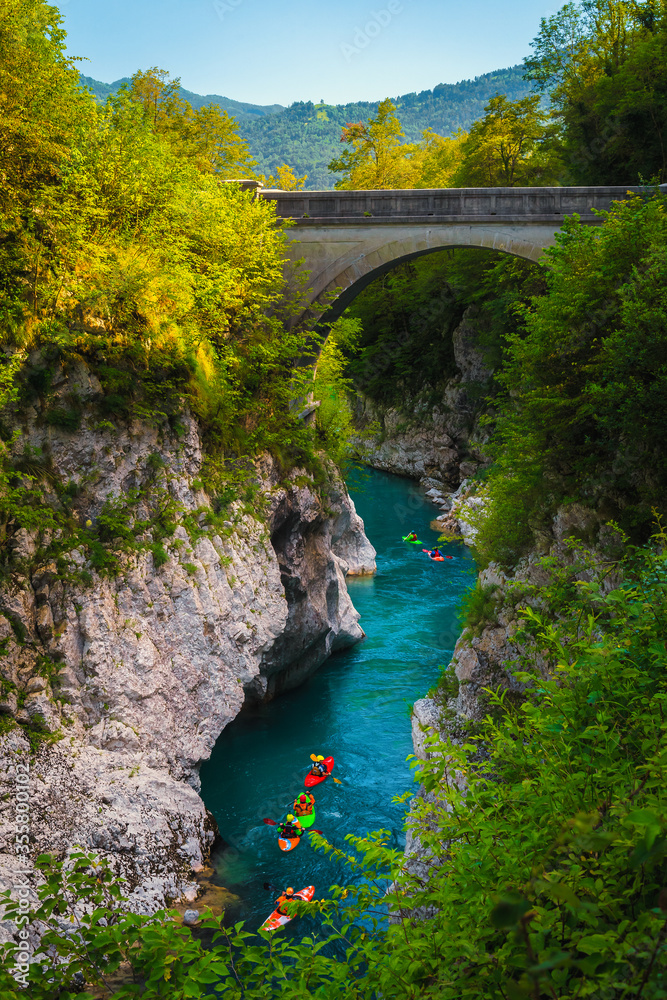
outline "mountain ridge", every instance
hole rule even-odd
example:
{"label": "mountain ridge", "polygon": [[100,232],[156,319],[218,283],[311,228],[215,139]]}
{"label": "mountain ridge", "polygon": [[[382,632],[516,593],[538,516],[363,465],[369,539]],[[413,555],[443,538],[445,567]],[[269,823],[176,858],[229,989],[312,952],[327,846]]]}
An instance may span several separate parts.
{"label": "mountain ridge", "polygon": [[[188,101],[195,110],[207,105],[216,104],[240,121],[246,119],[252,120],[265,115],[274,114],[286,110],[285,106],[278,104],[264,106],[238,101],[219,95],[212,94],[206,95],[198,95],[181,87],[178,92],[182,98]],[[81,83],[90,90],[98,100],[103,101],[112,94],[117,92],[123,85],[131,83],[131,78],[127,77],[120,78],[112,83],[108,84],[80,74]]]}

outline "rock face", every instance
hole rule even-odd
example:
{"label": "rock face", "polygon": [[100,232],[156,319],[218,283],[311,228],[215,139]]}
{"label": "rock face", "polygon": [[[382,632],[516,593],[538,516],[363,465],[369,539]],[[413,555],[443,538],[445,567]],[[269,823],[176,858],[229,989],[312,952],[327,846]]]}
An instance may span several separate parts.
{"label": "rock face", "polygon": [[[492,373],[479,344],[479,335],[476,327],[477,307],[471,306],[466,311],[461,322],[453,334],[454,353],[458,374],[437,389],[441,400],[434,406],[430,390],[422,396],[406,399],[401,407],[383,410],[369,399],[360,396],[356,404],[355,421],[360,430],[369,432],[357,439],[358,453],[364,462],[372,467],[418,479],[434,478],[451,490],[456,490],[464,479],[472,475],[483,461],[482,456],[471,443],[473,439],[480,441],[485,436],[477,423],[484,387]],[[368,431],[379,426],[379,432]]]}
{"label": "rock face", "polygon": [[[432,752],[426,744],[429,737],[440,736],[456,744],[467,740],[463,722],[481,720],[488,712],[486,689],[507,691],[507,700],[519,702],[524,698],[524,685],[514,677],[515,664],[524,654],[537,670],[547,676],[550,668],[534,645],[522,645],[517,634],[520,623],[518,609],[528,603],[537,609],[541,607],[540,590],[550,582],[549,572],[542,563],[542,556],[548,555],[553,565],[572,566],[577,559],[575,581],[597,579],[603,592],[610,592],[621,583],[618,574],[609,572],[609,557],[621,542],[612,536],[595,512],[576,502],[560,508],[554,518],[550,530],[537,540],[533,551],[521,561],[511,574],[492,563],[479,574],[478,582],[493,598],[494,609],[475,631],[467,630],[460,636],[447,669],[448,681],[434,695],[419,700],[413,705],[412,728],[414,752],[419,759],[426,760]],[[421,842],[418,831],[411,829],[406,842],[408,868],[424,880],[436,861]],[[569,543],[572,539],[585,544],[585,559],[571,549]],[[443,807],[434,795],[420,788],[419,797]],[[465,776],[457,773],[453,777],[462,792],[466,787]]]}
{"label": "rock face", "polygon": [[[18,572],[0,588],[0,711],[57,735],[43,743],[32,758],[30,857],[46,851],[64,852],[75,844],[102,852],[128,878],[136,908],[153,908],[181,895],[193,897],[193,874],[202,867],[215,832],[198,793],[198,765],[208,758],[220,733],[238,714],[247,699],[268,698],[301,682],[332,653],[364,637],[345,585],[346,573],[373,573],[375,553],[345,488],[332,472],[329,494],[321,499],[310,487],[283,480],[269,458],[257,467],[259,516],[239,501],[230,506],[227,521],[205,526],[210,501],[198,482],[203,459],[196,421],[184,416],[177,433],[139,423],[121,429],[96,424],[91,407],[76,434],[42,424],[36,412],[31,413],[22,440],[47,455],[60,481],[83,484],[75,515],[81,523],[97,524],[108,496],[123,497],[153,477],[167,499],[177,504],[176,529],[162,541],[159,561],[150,537],[135,551],[120,555],[119,571],[101,576],[79,546],[55,560],[42,557],[47,539],[19,532],[10,539]],[[0,885],[12,882],[14,813],[12,804],[17,762],[31,760],[28,740],[19,727],[0,737]],[[98,391],[93,378],[82,368],[62,384],[85,403]]]}

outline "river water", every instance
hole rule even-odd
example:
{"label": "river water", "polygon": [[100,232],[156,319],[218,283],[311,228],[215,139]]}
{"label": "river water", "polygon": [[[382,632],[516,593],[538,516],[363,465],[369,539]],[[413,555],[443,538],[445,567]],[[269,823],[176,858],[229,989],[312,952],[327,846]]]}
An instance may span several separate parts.
{"label": "river water", "polygon": [[440,666],[448,664],[458,633],[457,606],[463,593],[474,583],[474,563],[465,545],[451,544],[445,549],[454,559],[433,564],[419,548],[402,542],[401,537],[413,529],[428,546],[438,541],[429,524],[438,513],[415,483],[371,469],[352,472],[347,484],[377,553],[378,573],[373,579],[348,580],[349,590],[367,638],[354,647],[335,655],[300,689],[244,713],[225,729],[201,772],[203,799],[215,817],[226,846],[214,856],[215,882],[228,888],[239,898],[229,917],[246,920],[248,929],[254,930],[270,912],[273,897],[262,888],[265,881],[298,889],[312,883],[321,897],[333,883],[349,883],[350,871],[312,847],[306,834],[294,852],[284,853],[278,849],[276,830],[262,822],[264,817],[281,820],[302,788],[311,752],[335,756],[335,774],[344,784],[327,781],[315,789],[317,816],[315,824],[335,846],[346,847],[344,835],[382,829],[391,831],[393,846],[403,846],[405,805],[394,804],[391,799],[413,788],[413,776],[406,758],[412,753],[410,706],[438,680]]}

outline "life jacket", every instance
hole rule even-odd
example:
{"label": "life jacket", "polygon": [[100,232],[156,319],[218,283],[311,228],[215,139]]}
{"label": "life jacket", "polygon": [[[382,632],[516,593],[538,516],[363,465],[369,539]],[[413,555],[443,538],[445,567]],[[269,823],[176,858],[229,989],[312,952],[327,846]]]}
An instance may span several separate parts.
{"label": "life jacket", "polygon": [[308,795],[306,803],[302,803],[299,799],[295,800],[293,807],[293,811],[296,816],[307,816],[312,814],[314,802],[314,798]]}
{"label": "life jacket", "polygon": [[284,893],[276,900],[276,908],[278,912],[284,915],[289,916],[282,908],[283,904],[288,901],[295,899],[295,894],[288,895]]}
{"label": "life jacket", "polygon": [[297,827],[296,824],[290,823],[283,823],[279,829],[280,835],[285,839],[294,839],[300,837],[304,832],[303,828]]}

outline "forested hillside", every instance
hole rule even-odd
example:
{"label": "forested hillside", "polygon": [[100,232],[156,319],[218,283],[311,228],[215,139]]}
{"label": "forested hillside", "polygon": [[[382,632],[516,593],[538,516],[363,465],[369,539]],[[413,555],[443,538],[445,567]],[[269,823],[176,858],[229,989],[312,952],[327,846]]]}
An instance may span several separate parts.
{"label": "forested hillside", "polygon": [[[300,102],[292,105],[279,115],[242,125],[241,131],[259,165],[259,171],[267,175],[274,174],[281,163],[287,161],[298,176],[308,175],[305,187],[316,190],[331,189],[337,177],[327,169],[329,162],[339,155],[341,131],[346,124],[360,121],[377,112],[380,102],[362,102],[344,105],[331,105]],[[532,85],[524,80],[522,67],[512,67],[455,84],[440,84],[432,90],[399,96],[393,100],[408,142],[418,141],[427,128],[445,137],[459,129],[466,129],[481,116],[490,97],[497,93],[504,93],[512,99],[519,99],[530,91]]]}
{"label": "forested hillside", "polygon": [[[281,164],[288,163],[298,177],[307,175],[306,188],[316,190],[332,189],[337,177],[328,170],[328,163],[339,155],[341,130],[347,123],[362,121],[378,111],[379,102],[361,102],[344,105],[333,105],[298,102],[285,109],[278,105],[260,107],[213,96],[202,97],[181,89],[180,94],[195,108],[214,102],[239,120],[240,132],[257,164],[257,171],[267,176],[276,175]],[[394,99],[408,142],[418,141],[427,128],[445,137],[459,129],[466,129],[481,116],[489,99],[498,92],[515,101],[530,92],[531,84],[524,80],[522,67],[512,67],[455,84],[441,84],[431,90],[403,95]],[[83,76],[82,80],[102,101],[127,80],[120,80],[109,86]]]}

